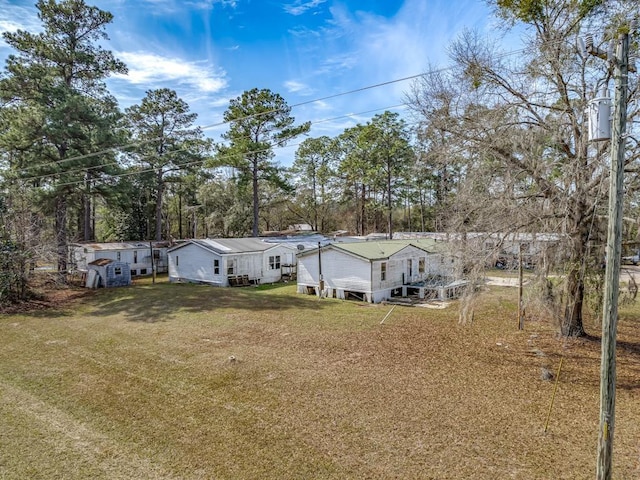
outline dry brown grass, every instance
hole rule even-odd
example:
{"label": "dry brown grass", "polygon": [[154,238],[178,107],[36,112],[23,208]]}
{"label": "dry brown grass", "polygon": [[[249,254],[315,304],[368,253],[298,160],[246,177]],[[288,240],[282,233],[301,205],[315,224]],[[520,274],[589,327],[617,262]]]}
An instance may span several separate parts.
{"label": "dry brown grass", "polygon": [[[494,289],[483,296],[472,325],[458,326],[455,305],[445,310],[399,307],[381,324],[390,307],[296,295],[294,286],[259,289],[226,289],[163,283],[99,291],[57,310],[3,316],[0,320],[0,479],[79,478],[370,479],[578,479],[594,477],[598,419],[599,357],[599,326],[587,325],[594,337],[576,340],[560,340],[546,323],[527,323],[524,332],[516,331],[515,289]],[[638,307],[625,307],[621,315],[614,469],[616,479],[640,478],[640,341]],[[565,360],[547,434],[543,432],[554,383],[541,380],[541,367],[556,371],[561,357]]]}

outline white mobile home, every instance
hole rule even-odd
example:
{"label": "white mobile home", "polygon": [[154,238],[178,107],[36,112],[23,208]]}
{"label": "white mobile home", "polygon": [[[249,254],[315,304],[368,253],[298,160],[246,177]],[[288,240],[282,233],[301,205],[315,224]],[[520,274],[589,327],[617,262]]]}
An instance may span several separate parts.
{"label": "white mobile home", "polygon": [[88,264],[99,259],[109,259],[114,261],[128,263],[132,277],[152,274],[154,266],[157,273],[167,272],[167,253],[170,243],[165,241],[159,241],[145,242],[141,242],[75,243],[69,245],[69,268],[83,272],[87,272]]}
{"label": "white mobile home", "polygon": [[225,239],[199,239],[189,241],[168,250],[169,282],[200,282],[222,287],[263,283],[274,283],[290,277],[295,268],[297,248],[293,245],[264,242],[256,238],[229,238]]}
{"label": "white mobile home", "polygon": [[298,254],[298,292],[340,298],[356,297],[366,301],[376,303],[391,298],[395,293],[406,294],[406,286],[426,282],[430,279],[437,279],[441,283],[452,275],[451,262],[446,262],[433,241],[416,240],[412,241],[400,240],[376,241],[333,244]]}

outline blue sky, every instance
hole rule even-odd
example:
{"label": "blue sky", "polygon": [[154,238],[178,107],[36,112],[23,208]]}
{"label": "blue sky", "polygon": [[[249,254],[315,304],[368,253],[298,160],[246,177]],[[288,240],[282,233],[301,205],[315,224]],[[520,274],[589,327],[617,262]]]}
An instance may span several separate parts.
{"label": "blue sky", "polygon": [[[107,30],[110,41],[105,45],[129,66],[129,75],[110,79],[108,85],[123,107],[140,102],[147,90],[166,87],[174,89],[198,115],[197,124],[206,128],[207,135],[217,140],[226,127],[218,125],[230,100],[250,88],[267,88],[282,95],[291,107],[297,121],[312,121],[311,136],[339,134],[344,128],[365,122],[377,113],[390,109],[398,111],[411,82],[404,81],[332,98],[327,97],[415,75],[425,71],[429,65],[447,66],[446,50],[449,44],[464,28],[477,28],[489,33],[494,22],[483,0],[292,0],[283,2],[263,0],[87,0],[88,4],[113,12],[114,20]],[[40,29],[34,0],[0,0],[0,32],[20,28],[32,31]],[[291,161],[298,140],[276,154],[276,159],[287,166]],[[2,63],[11,49],[0,40],[0,59]]]}

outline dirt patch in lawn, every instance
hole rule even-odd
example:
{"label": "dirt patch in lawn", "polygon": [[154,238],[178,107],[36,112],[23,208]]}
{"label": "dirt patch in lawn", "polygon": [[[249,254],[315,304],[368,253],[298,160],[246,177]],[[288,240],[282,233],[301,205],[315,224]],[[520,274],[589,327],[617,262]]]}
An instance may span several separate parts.
{"label": "dirt patch in lawn", "polygon": [[90,290],[77,287],[68,287],[56,288],[48,287],[46,288],[38,288],[34,293],[32,298],[28,300],[9,304],[0,304],[0,314],[26,314],[34,312],[52,310],[58,310],[72,307],[74,302],[92,294]]}

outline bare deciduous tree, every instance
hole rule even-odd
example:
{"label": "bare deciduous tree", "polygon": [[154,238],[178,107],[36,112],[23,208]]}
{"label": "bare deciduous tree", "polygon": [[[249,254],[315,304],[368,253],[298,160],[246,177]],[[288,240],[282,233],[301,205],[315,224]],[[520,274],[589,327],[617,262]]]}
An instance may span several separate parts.
{"label": "bare deciduous tree", "polygon": [[[527,2],[496,2],[496,11],[510,24],[518,22],[526,27],[527,39],[526,48],[515,55],[501,52],[493,43],[468,30],[451,47],[450,52],[454,67],[448,71],[428,75],[415,84],[409,96],[412,105],[430,128],[446,134],[452,149],[465,164],[452,213],[456,219],[451,228],[459,231],[512,232],[556,232],[562,234],[562,250],[565,254],[559,267],[564,280],[560,323],[562,334],[569,336],[583,336],[583,311],[586,273],[590,264],[600,265],[602,252],[589,246],[603,240],[596,237],[602,217],[597,214],[606,207],[607,145],[589,145],[584,111],[589,99],[608,77],[608,63],[581,54],[576,47],[576,38],[588,22],[597,22],[601,25],[615,25],[619,18],[614,9],[600,10],[595,2],[569,2],[550,0]],[[629,165],[636,157],[636,151],[629,153]],[[630,7],[636,15],[639,6],[635,3]],[[631,87],[632,96],[637,96],[637,90]]]}

